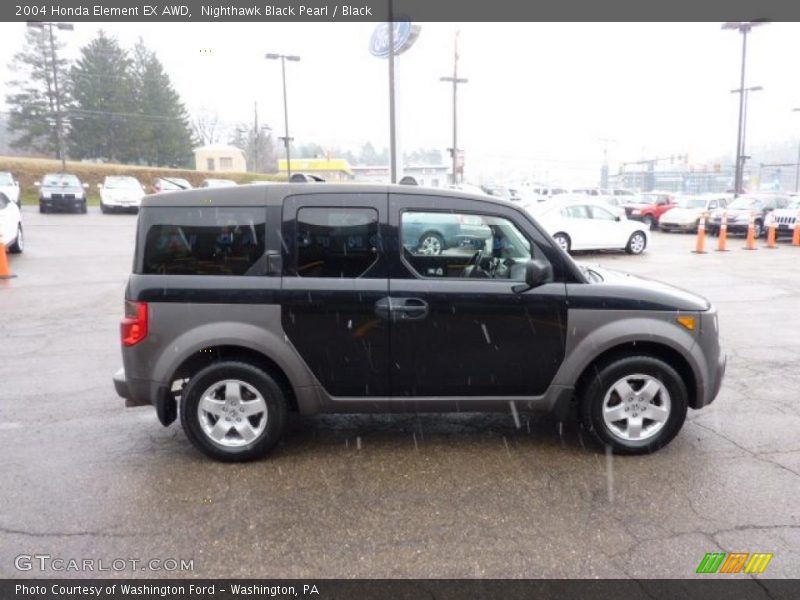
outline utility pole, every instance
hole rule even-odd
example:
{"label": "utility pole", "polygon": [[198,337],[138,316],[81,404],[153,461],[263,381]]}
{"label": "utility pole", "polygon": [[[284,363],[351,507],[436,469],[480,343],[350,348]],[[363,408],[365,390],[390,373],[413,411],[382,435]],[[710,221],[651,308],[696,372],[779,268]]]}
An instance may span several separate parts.
{"label": "utility pole", "polygon": [[253,172],[259,172],[259,164],[260,166],[259,157],[260,133],[258,123],[257,101],[254,101],[254,122],[253,129],[254,133],[253,156]]}
{"label": "utility pole", "polygon": [[608,143],[616,143],[616,140],[607,138],[600,138],[599,141],[603,143],[603,165],[601,171],[601,176],[600,187],[604,189],[608,188],[608,177],[609,173],[608,154]]}
{"label": "utility pole", "polygon": [[742,35],[742,53],[741,64],[739,108],[739,115],[737,139],[736,164],[734,191],[734,197],[738,197],[742,192],[743,161],[742,148],[742,141],[744,125],[745,79],[747,36],[752,27],[765,24],[764,22],[727,22],[722,25],[722,30],[738,30]]}
{"label": "utility pole", "polygon": [[459,36],[460,32],[458,30],[455,35],[454,48],[453,73],[452,77],[441,77],[439,81],[452,82],[453,118],[453,139],[451,151],[452,155],[452,184],[458,183],[457,170],[458,156],[457,133],[457,94],[458,84],[467,83],[468,79],[458,77],[458,64],[459,54],[458,50]]}
{"label": "utility pole", "polygon": [[731,90],[731,93],[736,94],[743,94],[744,98],[741,122],[740,147],[738,152],[741,162],[741,176],[742,183],[744,178],[744,171],[746,162],[750,157],[746,155],[746,142],[747,120],[747,115],[749,99],[749,93],[763,90],[763,86],[753,86],[748,88]]}
{"label": "utility pole", "polygon": [[70,31],[74,30],[74,26],[70,23],[54,22],[38,22],[30,21],[25,24],[30,28],[42,29],[47,28],[49,32],[50,64],[52,69],[54,92],[56,128],[58,147],[58,154],[62,164],[62,172],[66,172],[66,154],[64,128],[64,120],[62,112],[61,99],[58,78],[58,67],[53,28]]}
{"label": "utility pole", "polygon": [[286,78],[285,61],[288,60],[294,62],[300,61],[300,57],[295,55],[288,55],[272,53],[267,53],[264,58],[272,60],[281,59],[283,91],[284,114],[285,128],[285,136],[278,139],[284,141],[287,165],[287,180],[291,178],[291,168],[290,145],[292,139],[289,135],[288,110],[287,97]]}
{"label": "utility pole", "polygon": [[396,126],[395,120],[396,116],[395,93],[395,50],[393,0],[388,0],[388,65],[389,87],[389,116],[390,126],[389,139],[390,183],[397,183],[397,169]]}

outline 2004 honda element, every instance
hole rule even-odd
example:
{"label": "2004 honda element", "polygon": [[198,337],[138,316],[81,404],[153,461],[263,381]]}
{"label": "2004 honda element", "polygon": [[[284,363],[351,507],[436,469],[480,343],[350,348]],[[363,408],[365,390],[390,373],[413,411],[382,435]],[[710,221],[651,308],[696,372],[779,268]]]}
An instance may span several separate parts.
{"label": "2004 honda element", "polygon": [[[188,438],[204,453],[221,460],[247,460],[265,455],[279,440],[289,411],[328,413],[544,410],[565,418],[573,406],[600,442],[623,454],[649,453],[667,444],[680,431],[688,408],[700,409],[716,397],[726,365],[718,343],[717,312],[705,299],[664,284],[603,269],[578,267],[523,209],[511,203],[463,193],[412,187],[319,183],[212,188],[159,194],[145,198],[140,211],[133,271],[126,290],[122,338],[123,368],[113,377],[116,389],[129,406],[154,404],[161,424],[170,425],[179,415]],[[465,232],[451,230],[460,222]]]}

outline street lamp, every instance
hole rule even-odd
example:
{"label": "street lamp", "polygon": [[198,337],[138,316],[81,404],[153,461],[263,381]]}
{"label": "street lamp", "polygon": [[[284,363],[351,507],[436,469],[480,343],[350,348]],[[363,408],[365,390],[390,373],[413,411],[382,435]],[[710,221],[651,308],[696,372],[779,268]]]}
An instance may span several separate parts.
{"label": "street lamp", "polygon": [[452,82],[453,124],[452,122],[453,129],[452,133],[453,137],[452,150],[452,182],[454,185],[458,183],[457,174],[458,155],[457,136],[457,86],[460,84],[468,83],[468,79],[458,77],[458,64],[459,54],[458,50],[459,32],[456,32],[454,44],[453,77],[440,77],[440,82]]}
{"label": "street lamp", "polygon": [[[737,141],[736,166],[735,174],[734,197],[737,197],[741,193],[743,168],[742,149],[742,143],[744,107],[745,94],[741,92],[739,100],[739,115]],[[744,92],[745,88],[745,75],[746,57],[747,35],[753,27],[765,24],[764,20],[755,22],[727,22],[722,25],[722,30],[738,30],[742,35],[742,47],[741,74],[739,91]]]}
{"label": "street lamp", "polygon": [[[738,156],[741,156],[741,171],[742,181],[744,178],[744,171],[746,160],[751,157],[746,155],[746,138],[747,116],[749,97],[749,93],[763,90],[763,86],[753,86],[744,89],[744,96],[743,109],[741,119],[741,138],[739,152]],[[730,91],[733,94],[741,94],[743,90],[735,89]]]}
{"label": "street lamp", "polygon": [[271,60],[281,59],[284,110],[285,130],[285,136],[281,138],[284,142],[286,155],[287,167],[287,180],[291,178],[290,143],[292,139],[289,135],[288,114],[287,98],[285,61],[289,61],[296,62],[300,61],[300,57],[295,55],[288,55],[273,53],[267,53],[264,58]]}
{"label": "street lamp", "polygon": [[70,23],[56,22],[38,22],[30,21],[26,23],[27,27],[38,29],[49,29],[49,34],[50,58],[53,74],[54,94],[55,92],[56,123],[59,157],[62,163],[62,172],[66,171],[66,159],[65,142],[63,128],[63,118],[61,108],[61,99],[59,89],[57,64],[53,31],[54,27],[60,30],[69,31],[74,30],[74,26]]}

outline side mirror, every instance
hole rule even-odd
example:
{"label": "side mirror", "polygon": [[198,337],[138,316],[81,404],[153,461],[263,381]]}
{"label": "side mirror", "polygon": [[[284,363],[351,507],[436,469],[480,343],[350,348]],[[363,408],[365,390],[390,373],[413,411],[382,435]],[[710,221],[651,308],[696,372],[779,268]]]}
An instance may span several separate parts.
{"label": "side mirror", "polygon": [[525,266],[525,284],[516,285],[511,289],[516,293],[521,293],[543,284],[552,279],[553,275],[552,266],[548,263],[544,261],[536,259],[530,259]]}

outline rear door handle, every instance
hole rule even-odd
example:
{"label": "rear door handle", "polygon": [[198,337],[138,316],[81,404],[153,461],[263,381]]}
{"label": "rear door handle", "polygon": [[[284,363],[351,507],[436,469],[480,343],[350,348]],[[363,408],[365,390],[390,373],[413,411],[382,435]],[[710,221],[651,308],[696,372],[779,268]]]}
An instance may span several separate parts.
{"label": "rear door handle", "polygon": [[378,316],[385,319],[390,319],[394,322],[413,320],[420,320],[426,318],[429,312],[429,308],[428,303],[419,298],[390,297],[386,297],[377,301],[375,307],[375,311]]}

